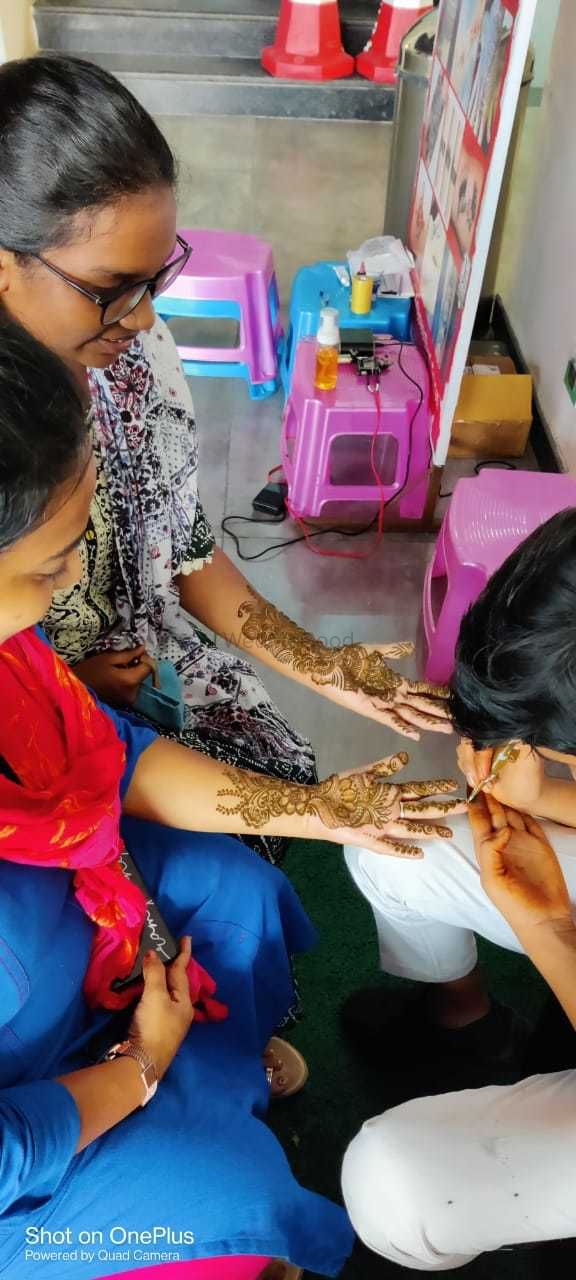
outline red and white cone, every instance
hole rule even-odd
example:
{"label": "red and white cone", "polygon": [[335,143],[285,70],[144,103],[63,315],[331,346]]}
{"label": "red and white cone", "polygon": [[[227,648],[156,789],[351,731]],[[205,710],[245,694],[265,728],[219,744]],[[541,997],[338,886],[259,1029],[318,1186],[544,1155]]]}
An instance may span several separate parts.
{"label": "red and white cone", "polygon": [[382,0],[379,13],[372,37],[361,54],[356,58],[356,69],[358,73],[368,79],[382,83],[394,83],[396,76],[396,69],[401,41],[409,29],[427,12],[434,6],[430,3],[420,3],[416,0]]}
{"label": "red and white cone", "polygon": [[281,0],[280,16],[274,45],[264,49],[262,55],[262,65],[268,73],[276,77],[308,80],[325,80],[342,78],[351,75],[354,70],[354,58],[345,52],[342,45],[338,0]]}

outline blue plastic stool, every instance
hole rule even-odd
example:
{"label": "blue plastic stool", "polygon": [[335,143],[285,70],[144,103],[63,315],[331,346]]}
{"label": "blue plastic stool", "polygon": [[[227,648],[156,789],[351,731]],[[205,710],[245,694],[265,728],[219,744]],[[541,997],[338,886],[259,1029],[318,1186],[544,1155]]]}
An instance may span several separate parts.
{"label": "blue plastic stool", "polygon": [[291,295],[288,332],[281,362],[281,378],[287,396],[291,387],[297,348],[300,340],[307,337],[315,336],[318,330],[320,309],[329,305],[339,310],[341,328],[367,329],[377,333],[388,333],[400,341],[411,341],[412,299],[389,297],[375,299],[370,314],[359,317],[350,311],[350,287],[341,284],[334,267],[347,268],[346,262],[323,262],[300,268],[295,277]]}

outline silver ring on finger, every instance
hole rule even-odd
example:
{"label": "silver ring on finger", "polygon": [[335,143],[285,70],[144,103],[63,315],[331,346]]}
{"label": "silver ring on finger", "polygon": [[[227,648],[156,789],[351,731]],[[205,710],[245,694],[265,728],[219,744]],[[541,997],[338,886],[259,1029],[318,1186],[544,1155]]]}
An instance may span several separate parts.
{"label": "silver ring on finger", "polygon": [[403,801],[400,801],[399,812],[399,816],[400,820],[401,820],[405,819],[404,806],[404,805]]}

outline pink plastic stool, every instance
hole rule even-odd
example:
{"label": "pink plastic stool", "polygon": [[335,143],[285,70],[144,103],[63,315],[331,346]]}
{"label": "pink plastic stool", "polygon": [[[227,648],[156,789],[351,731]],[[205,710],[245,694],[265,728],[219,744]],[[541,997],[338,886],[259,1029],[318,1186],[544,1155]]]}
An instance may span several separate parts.
{"label": "pink plastic stool", "polygon": [[257,1280],[263,1270],[271,1260],[269,1257],[240,1256],[236,1257],[224,1257],[162,1264],[158,1266],[150,1267],[102,1278],[102,1280],[127,1280]]}
{"label": "pink plastic stool", "polygon": [[[291,387],[285,410],[281,443],[281,456],[292,508],[297,516],[318,518],[327,502],[380,503],[381,496],[370,463],[373,439],[378,427],[376,399],[353,366],[340,365],[337,388],[329,393],[315,390],[316,341],[299,341]],[[393,364],[382,376],[380,389],[381,421],[374,447],[376,464],[387,502],[401,494],[397,512],[404,519],[420,519],[424,512],[428,490],[429,446],[429,378],[424,358],[414,345],[396,342],[384,348]]]}
{"label": "pink plastic stool", "polygon": [[166,292],[158,296],[154,304],[159,314],[167,319],[177,316],[230,318],[238,320],[240,327],[240,344],[234,348],[178,346],[186,373],[211,376],[243,376],[248,383],[252,397],[257,399],[272,394],[279,386],[279,354],[283,338],[283,331],[280,320],[278,291],[271,245],[250,234],[213,230],[184,229],[179,232],[194,248],[185,269]]}
{"label": "pink plastic stool", "polygon": [[[462,616],[479,596],[487,581],[519,544],[532,532],[556,513],[576,504],[576,477],[561,474],[532,472],[512,472],[502,469],[485,469],[478,477],[459,480],[438,537],[434,558],[427,572],[424,587],[423,614],[428,653],[425,678],[440,683],[448,681],[453,673],[455,652]],[[444,594],[442,600],[433,599],[433,581],[444,578]]]}

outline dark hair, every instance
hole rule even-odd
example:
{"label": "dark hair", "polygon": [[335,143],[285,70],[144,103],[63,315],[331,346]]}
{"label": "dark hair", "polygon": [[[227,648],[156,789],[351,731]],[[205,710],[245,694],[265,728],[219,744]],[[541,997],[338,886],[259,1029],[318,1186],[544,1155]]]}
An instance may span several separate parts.
{"label": "dark hair", "polygon": [[0,326],[0,553],[6,550],[40,523],[56,490],[74,476],[88,447],[89,433],[87,416],[80,389],[62,362],[18,325],[8,322]]}
{"label": "dark hair", "polygon": [[509,739],[518,739],[528,744],[576,755],[576,507],[560,512],[529,536],[497,571],[461,623],[451,695],[451,712],[456,729],[478,747],[493,747]]}
{"label": "dark hair", "polygon": [[4,64],[0,69],[0,245],[21,254],[34,253],[70,241],[70,220],[83,210],[95,210],[153,186],[175,184],[175,161],[169,146],[152,119],[128,90],[108,72],[84,60],[61,56],[40,56]]}

